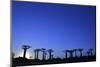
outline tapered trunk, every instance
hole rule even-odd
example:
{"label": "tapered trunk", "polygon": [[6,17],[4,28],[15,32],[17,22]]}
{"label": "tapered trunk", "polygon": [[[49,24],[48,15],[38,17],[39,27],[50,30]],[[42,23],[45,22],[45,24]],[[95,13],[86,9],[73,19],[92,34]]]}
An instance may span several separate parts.
{"label": "tapered trunk", "polygon": [[77,54],[75,50],[75,57],[77,57]]}
{"label": "tapered trunk", "polygon": [[51,59],[53,59],[53,55],[51,55]]}
{"label": "tapered trunk", "polygon": [[45,55],[43,50],[43,55],[42,59],[45,60]]}
{"label": "tapered trunk", "polygon": [[87,52],[87,56],[89,56],[89,54],[91,53]]}
{"label": "tapered trunk", "polygon": [[46,60],[46,53],[44,53],[44,60]]}
{"label": "tapered trunk", "polygon": [[65,57],[67,60],[67,52],[65,52]]}
{"label": "tapered trunk", "polygon": [[80,57],[82,57],[82,51],[80,51]]}
{"label": "tapered trunk", "polygon": [[91,53],[91,56],[93,56],[92,50],[90,53]]}
{"label": "tapered trunk", "polygon": [[37,59],[36,50],[35,52],[35,59]]}
{"label": "tapered trunk", "polygon": [[37,59],[40,59],[38,57],[39,53],[37,50]]}
{"label": "tapered trunk", "polygon": [[69,52],[70,54],[71,59],[73,56],[73,52],[72,51]]}
{"label": "tapered trunk", "polygon": [[71,51],[70,53],[70,57],[73,57],[73,55]]}
{"label": "tapered trunk", "polygon": [[23,59],[24,58],[26,58],[26,50],[28,49],[24,49]]}
{"label": "tapered trunk", "polygon": [[51,52],[49,52],[49,58],[51,61]]}

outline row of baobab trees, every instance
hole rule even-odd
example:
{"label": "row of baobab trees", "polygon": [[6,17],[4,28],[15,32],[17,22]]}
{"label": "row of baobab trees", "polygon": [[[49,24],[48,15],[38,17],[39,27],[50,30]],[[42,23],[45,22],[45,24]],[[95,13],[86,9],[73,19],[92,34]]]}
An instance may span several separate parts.
{"label": "row of baobab trees", "polygon": [[[35,60],[39,59],[39,52],[42,52],[42,60],[45,60],[46,58],[47,52],[49,56],[49,60],[52,60],[53,58],[53,54],[54,50],[52,49],[45,50],[47,49],[43,48],[40,48],[42,49],[34,49],[34,51],[35,57],[34,55],[35,59],[34,57]],[[74,53],[76,58],[77,56],[78,58],[77,53],[78,51],[79,53],[79,57],[82,57],[83,55],[83,49],[74,49],[72,50],[65,50],[63,51],[65,55],[65,59],[69,58],[68,57],[68,55],[69,53],[69,57],[72,58],[73,58]],[[29,48],[31,48],[31,46],[27,45],[23,45],[22,47],[23,51],[24,49],[23,58],[26,58],[26,53]],[[93,49],[91,47],[90,49],[88,49],[87,53],[86,51],[87,56],[93,56]]]}

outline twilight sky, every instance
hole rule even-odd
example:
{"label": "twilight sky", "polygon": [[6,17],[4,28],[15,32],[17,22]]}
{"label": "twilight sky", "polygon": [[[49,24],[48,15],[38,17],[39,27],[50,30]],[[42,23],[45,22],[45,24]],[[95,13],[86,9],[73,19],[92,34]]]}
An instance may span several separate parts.
{"label": "twilight sky", "polygon": [[63,57],[64,55],[63,50],[68,49],[72,49],[83,48],[85,53],[89,48],[93,48],[95,51],[95,34],[96,16],[96,10],[95,6],[86,6],[74,5],[56,4],[43,3],[31,2],[23,2],[13,1],[12,6],[12,51],[15,52],[16,55],[20,55],[20,54],[22,51],[21,46],[24,44],[32,46],[33,47],[29,49],[28,52],[31,55],[29,56],[33,55],[33,50],[36,48],[44,48],[48,49],[51,48],[55,51],[54,52],[55,57],[60,56],[58,57]]}

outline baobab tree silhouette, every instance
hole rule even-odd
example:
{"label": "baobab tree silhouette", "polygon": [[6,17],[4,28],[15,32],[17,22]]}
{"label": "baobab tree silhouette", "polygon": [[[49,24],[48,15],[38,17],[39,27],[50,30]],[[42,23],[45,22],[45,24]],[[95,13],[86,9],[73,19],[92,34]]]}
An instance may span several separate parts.
{"label": "baobab tree silhouette", "polygon": [[90,56],[90,51],[85,52],[87,53],[87,56]]}
{"label": "baobab tree silhouette", "polygon": [[28,49],[32,46],[27,45],[23,45],[22,48],[24,51],[23,58],[26,58],[26,53],[27,49]]}
{"label": "baobab tree silhouette", "polygon": [[36,49],[37,53],[37,59],[39,59],[39,51],[41,51],[41,49]]}
{"label": "baobab tree silhouette", "polygon": [[46,58],[47,53],[45,51],[44,53],[44,61]]}
{"label": "baobab tree silhouette", "polygon": [[73,56],[73,54],[74,50],[68,50],[69,54],[70,54],[70,58],[74,57]]}
{"label": "baobab tree silhouette", "polygon": [[[59,57],[60,56],[55,57],[54,55],[54,58],[52,52],[55,52],[51,49],[46,50],[45,48],[41,48],[41,50],[40,48],[36,49],[34,49],[35,56],[35,60],[34,58],[33,60],[31,55],[29,59],[25,59],[25,57],[27,49],[31,48],[30,47],[29,45],[23,45],[22,48],[24,49],[24,53],[23,57],[16,57],[12,58],[13,65],[18,66],[32,65],[36,65],[40,64],[38,65],[43,64],[48,64],[61,63],[65,63],[80,62],[95,61],[96,59],[95,60],[96,56],[95,53],[93,56],[91,52],[94,50],[92,49],[88,49],[87,53],[86,51],[87,54],[82,56],[82,53],[83,49],[78,49],[64,50],[65,58]],[[43,55],[42,56],[42,60],[41,60],[38,58],[39,54],[40,51],[41,51]],[[79,51],[80,57],[76,57],[77,56],[78,56],[76,52],[77,51]],[[74,51],[75,52],[75,58],[74,55]],[[14,56],[13,52],[12,55],[13,56]],[[48,54],[48,58],[47,56]]]}
{"label": "baobab tree silhouette", "polygon": [[34,50],[35,55],[34,53],[35,57],[34,55],[36,61],[37,57],[37,49],[34,49]]}
{"label": "baobab tree silhouette", "polygon": [[87,50],[90,52],[91,56],[93,56],[93,49],[91,48]]}
{"label": "baobab tree silhouette", "polygon": [[66,60],[68,55],[67,53],[70,51],[68,50],[64,50],[65,58]]}
{"label": "baobab tree silhouette", "polygon": [[75,57],[77,57],[77,49],[73,49],[75,53]]}
{"label": "baobab tree silhouette", "polygon": [[48,51],[49,55],[49,60],[53,59],[52,58],[52,56],[51,58],[53,50],[51,49],[46,50]]}
{"label": "baobab tree silhouette", "polygon": [[82,57],[82,53],[83,49],[80,48],[80,49],[77,50],[80,52],[80,57]]}
{"label": "baobab tree silhouette", "polygon": [[42,60],[45,60],[45,53],[46,49],[45,48],[41,48],[41,50],[43,53]]}
{"label": "baobab tree silhouette", "polygon": [[55,55],[51,55],[51,59],[53,59],[53,56]]}
{"label": "baobab tree silhouette", "polygon": [[39,51],[41,51],[41,49],[36,49],[34,50],[35,54],[35,59],[40,59],[38,58],[39,54]]}

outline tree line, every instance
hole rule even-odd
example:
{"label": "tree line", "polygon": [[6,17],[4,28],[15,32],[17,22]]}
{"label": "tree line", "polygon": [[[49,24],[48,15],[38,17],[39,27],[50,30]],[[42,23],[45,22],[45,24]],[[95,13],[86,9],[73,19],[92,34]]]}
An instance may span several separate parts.
{"label": "tree line", "polygon": [[[52,49],[48,49],[48,50],[44,48],[37,48],[39,49],[34,49],[34,53],[35,57],[34,55],[35,59],[34,57],[35,60],[39,60],[39,53],[42,52],[42,60],[46,60],[46,56],[48,52],[49,58],[47,59],[52,60],[53,58],[53,54],[54,50]],[[69,58],[71,58],[75,57],[73,56],[74,54],[76,58],[77,56],[78,58],[77,52],[79,52],[79,57],[82,57],[83,55],[83,49],[81,48],[79,49],[66,50],[62,51],[64,52],[65,59],[67,59],[68,58],[68,54],[69,54]],[[29,48],[31,48],[31,46],[27,45],[23,45],[22,48],[24,50],[23,54],[23,58],[26,58],[26,53]],[[93,56],[94,55],[93,52],[94,51],[91,47],[90,49],[88,49],[87,53],[86,51],[87,56]],[[15,56],[13,52],[12,56],[14,57]]]}

